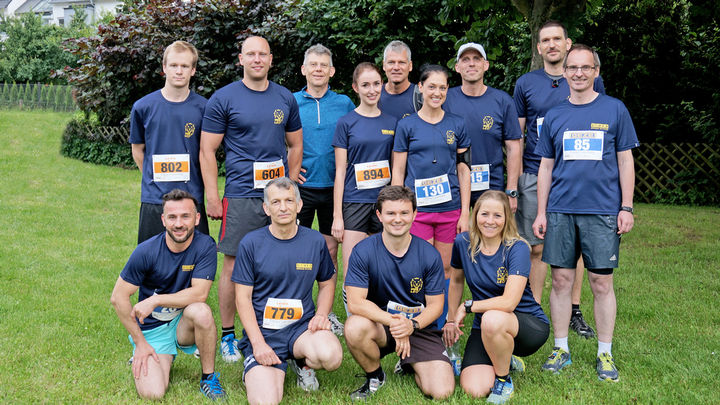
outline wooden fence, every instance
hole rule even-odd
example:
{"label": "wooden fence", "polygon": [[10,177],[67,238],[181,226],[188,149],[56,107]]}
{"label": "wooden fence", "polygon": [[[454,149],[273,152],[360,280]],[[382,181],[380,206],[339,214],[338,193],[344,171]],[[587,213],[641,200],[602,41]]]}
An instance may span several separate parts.
{"label": "wooden fence", "polygon": [[703,183],[702,187],[713,189],[720,194],[720,145],[711,144],[676,143],[668,144],[650,143],[644,144],[633,151],[635,162],[636,177],[635,192],[635,200],[642,202],[655,202],[658,195],[669,191],[687,192]]}

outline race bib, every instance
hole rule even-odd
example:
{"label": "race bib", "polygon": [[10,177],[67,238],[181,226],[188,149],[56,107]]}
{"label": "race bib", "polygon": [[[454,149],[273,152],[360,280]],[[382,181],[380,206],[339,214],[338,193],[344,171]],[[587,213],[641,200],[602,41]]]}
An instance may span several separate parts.
{"label": "race bib", "polygon": [[269,298],[266,303],[264,311],[262,327],[269,329],[282,329],[300,320],[303,315],[303,305],[301,300],[297,299],[287,299]]}
{"label": "race bib", "polygon": [[420,314],[425,307],[423,305],[411,307],[403,305],[393,301],[388,301],[387,308],[387,312],[391,314],[399,314],[404,316],[409,319],[413,318]]}
{"label": "race bib", "polygon": [[437,204],[450,201],[452,198],[448,175],[444,173],[443,175],[431,178],[419,179],[415,179],[415,191],[418,206],[424,206]]}
{"label": "race bib", "polygon": [[541,129],[544,121],[544,117],[540,117],[536,119],[537,131],[537,138],[539,141],[539,137],[541,133]]}
{"label": "race bib", "polygon": [[271,162],[253,162],[254,184],[254,188],[259,189],[264,189],[268,182],[276,178],[282,177],[285,175],[284,166],[282,160],[279,160]]}
{"label": "race bib", "polygon": [[390,172],[388,160],[360,163],[354,165],[355,171],[356,185],[357,189],[369,189],[382,187],[390,183]]}
{"label": "race bib", "polygon": [[604,131],[594,130],[587,130],[585,131],[565,131],[563,134],[563,160],[602,160],[603,148]]}
{"label": "race bib", "polygon": [[162,154],[160,155],[152,155],[153,163],[153,181],[158,182],[185,181],[190,181],[189,154]]}
{"label": "race bib", "polygon": [[168,308],[159,306],[154,309],[152,313],[152,317],[160,321],[170,321],[174,319],[182,313],[183,308]]}
{"label": "race bib", "polygon": [[489,189],[490,168],[490,164],[484,164],[480,165],[471,165],[471,191],[478,191],[485,190]]}

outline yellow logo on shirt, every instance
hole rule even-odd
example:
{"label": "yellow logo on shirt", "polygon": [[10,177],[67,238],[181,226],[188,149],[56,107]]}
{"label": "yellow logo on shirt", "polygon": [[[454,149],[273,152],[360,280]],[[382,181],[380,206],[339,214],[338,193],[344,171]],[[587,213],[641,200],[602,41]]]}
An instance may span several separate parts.
{"label": "yellow logo on shirt", "polygon": [[596,123],[591,123],[591,129],[596,130],[605,130],[605,131],[609,130],[609,126],[608,124]]}
{"label": "yellow logo on shirt", "polygon": [[274,124],[281,124],[284,118],[284,113],[281,109],[277,109],[273,112],[274,120]]}
{"label": "yellow logo on shirt", "polygon": [[185,124],[184,129],[184,134],[185,138],[189,138],[194,134],[195,130],[195,126],[193,123],[189,122]]}
{"label": "yellow logo on shirt", "polygon": [[384,135],[394,135],[395,131],[393,130],[385,129],[381,129],[381,133]]}
{"label": "yellow logo on shirt", "polygon": [[182,270],[183,272],[187,271],[191,271],[194,270],[195,265],[193,264],[191,265],[182,265]]}
{"label": "yellow logo on shirt", "polygon": [[410,280],[410,293],[419,293],[422,289],[423,285],[423,281],[420,277],[416,277]]}
{"label": "yellow logo on shirt", "polygon": [[312,270],[313,265],[311,264],[313,263],[296,263],[296,270]]}
{"label": "yellow logo on shirt", "polygon": [[508,272],[507,269],[503,266],[502,266],[497,269],[497,283],[500,284],[505,284],[507,280],[508,276]]}
{"label": "yellow logo on shirt", "polygon": [[447,131],[446,132],[446,140],[447,144],[452,145],[455,141],[455,135],[454,131],[450,130],[449,130]]}
{"label": "yellow logo on shirt", "polygon": [[482,121],[483,123],[483,130],[489,130],[492,128],[494,121],[492,117],[490,116],[485,116]]}

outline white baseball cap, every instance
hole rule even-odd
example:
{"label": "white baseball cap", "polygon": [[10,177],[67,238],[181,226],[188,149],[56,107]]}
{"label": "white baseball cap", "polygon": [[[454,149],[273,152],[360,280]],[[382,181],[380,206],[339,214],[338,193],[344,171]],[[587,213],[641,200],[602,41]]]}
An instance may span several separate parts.
{"label": "white baseball cap", "polygon": [[465,51],[469,49],[473,49],[477,51],[481,54],[484,59],[487,59],[487,57],[484,49],[482,45],[473,42],[469,42],[462,45],[458,50],[456,60],[459,60],[462,55]]}

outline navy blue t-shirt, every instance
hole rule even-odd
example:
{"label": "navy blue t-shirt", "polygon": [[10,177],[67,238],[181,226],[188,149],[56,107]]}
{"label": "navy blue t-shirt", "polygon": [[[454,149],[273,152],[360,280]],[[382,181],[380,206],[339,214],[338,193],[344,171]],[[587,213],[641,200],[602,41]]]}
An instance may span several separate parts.
{"label": "navy blue t-shirt", "polygon": [[575,105],[566,100],[547,112],[535,153],[542,157],[554,159],[554,166],[552,170],[552,182],[547,207],[547,212],[583,214],[617,215],[621,205],[621,195],[617,157],[617,153],[637,147],[639,143],[629,112],[620,100],[600,94],[589,104]]}
{"label": "navy blue t-shirt", "polygon": [[[382,232],[366,238],[355,246],[349,259],[347,275],[345,281],[345,286],[363,288],[368,290],[367,299],[374,303],[384,311],[388,311],[388,303],[393,302],[409,308],[415,308],[426,305],[425,295],[431,296],[444,294],[444,271],[441,257],[437,250],[431,245],[420,238],[413,236],[408,249],[403,257],[398,257],[389,252],[382,241]],[[393,312],[394,304],[390,303],[391,307],[389,312]],[[417,315],[419,311],[412,314]]]}
{"label": "navy blue t-shirt", "polygon": [[391,94],[386,91],[384,84],[382,87],[380,100],[378,102],[378,108],[384,113],[392,116],[399,120],[412,114],[416,113],[414,102],[414,93],[416,85],[411,83],[409,87],[404,92],[397,94]]}
{"label": "navy blue t-shirt", "polygon": [[[450,88],[443,108],[464,118],[467,131],[471,139],[472,151],[472,165],[480,165],[489,164],[489,189],[498,190],[504,190],[505,186],[502,148],[505,140],[514,140],[522,138],[516,110],[512,98],[505,92],[488,86],[484,94],[478,97],[468,96],[463,93],[461,87]],[[473,191],[473,198],[478,198],[482,191]],[[482,175],[474,172],[474,176]]]}
{"label": "navy blue t-shirt", "polygon": [[[181,189],[193,195],[199,202],[203,202],[204,190],[199,162],[199,153],[200,133],[204,111],[207,99],[191,91],[183,102],[172,102],[165,99],[159,89],[136,101],[131,110],[129,143],[134,144],[145,144],[145,155],[142,168],[141,203],[162,204],[162,196],[174,189]],[[176,170],[168,170],[169,163],[161,162],[163,155],[187,155],[189,166],[189,181],[154,181],[153,161],[157,159],[158,173],[170,173]],[[182,165],[181,161],[175,160],[172,165]]]}
{"label": "navy blue t-shirt", "polygon": [[[538,128],[538,120],[542,120],[549,109],[559,104],[568,98],[570,94],[568,83],[564,77],[555,80],[549,77],[543,69],[538,69],[525,74],[518,79],[514,91],[514,99],[517,113],[520,118],[526,118],[526,126],[527,134],[525,140],[525,148],[523,158],[523,172],[533,174],[537,174],[541,158],[535,152],[539,133]],[[594,81],[594,90],[599,93],[606,94],[602,79],[599,75]],[[557,87],[553,87],[555,82]]]}
{"label": "navy blue t-shirt", "polygon": [[298,317],[297,322],[312,318],[315,313],[315,305],[313,301],[313,283],[327,281],[335,274],[335,268],[330,257],[324,238],[319,232],[299,225],[296,235],[292,239],[282,240],[274,237],[267,226],[248,233],[239,244],[231,281],[236,283],[253,287],[252,303],[259,326],[263,327],[265,309],[269,299],[293,299],[302,301],[302,316]]}
{"label": "navy blue t-shirt", "polygon": [[[451,266],[463,270],[473,300],[479,301],[500,296],[504,293],[505,285],[509,275],[518,275],[528,278],[530,273],[530,247],[525,241],[516,241],[510,248],[502,244],[493,255],[486,255],[479,251],[473,264],[469,251],[470,242],[468,232],[464,232],[456,236],[452,251]],[[534,299],[529,283],[527,283],[515,311],[532,315],[546,323],[550,323],[539,304]],[[481,313],[476,313],[474,318],[473,327],[479,329],[482,315]]]}
{"label": "navy blue t-shirt", "polygon": [[[461,209],[459,182],[457,174],[457,161],[456,157],[458,149],[470,147],[470,139],[467,135],[463,118],[450,112],[445,112],[443,119],[435,124],[428,123],[415,114],[399,121],[396,130],[394,148],[394,152],[407,152],[406,176],[404,184],[415,191],[419,212],[444,212]],[[432,198],[440,195],[444,195],[448,192],[446,183],[437,183],[429,186],[425,184],[416,186],[415,179],[428,179],[435,178],[442,175],[447,175],[452,200],[426,205],[422,203],[423,198]]]}
{"label": "navy blue t-shirt", "polygon": [[297,102],[289,90],[271,81],[265,91],[255,91],[247,88],[241,80],[222,87],[212,95],[207,104],[203,121],[203,131],[218,134],[224,134],[223,143],[226,154],[226,175],[225,196],[233,198],[262,197],[264,185],[256,188],[255,180],[263,180],[254,168],[254,162],[264,163],[282,161],[285,176],[287,176],[287,163],[286,132],[293,132],[302,128]]}
{"label": "navy blue t-shirt", "polygon": [[[333,147],[347,150],[347,165],[343,198],[343,202],[364,203],[376,203],[379,192],[384,185],[379,183],[390,180],[390,162],[393,148],[395,128],[397,121],[394,117],[384,113],[376,117],[366,117],[359,114],[355,111],[351,111],[338,121],[333,141]],[[376,163],[371,168],[360,166],[365,169],[356,176],[356,164],[365,164],[367,163]],[[369,182],[377,182],[378,185],[371,184],[365,185]]]}
{"label": "navy blue t-shirt", "polygon": [[[139,287],[139,302],[155,294],[172,294],[191,287],[191,279],[214,280],[217,268],[217,259],[216,246],[213,238],[196,230],[191,243],[185,251],[177,253],[171,252],[166,244],[165,231],[139,244],[131,255],[120,275],[123,280],[131,284]],[[182,309],[157,307],[150,316],[146,317],[143,324],[137,323],[142,330],[149,330],[169,322],[181,313]]]}

